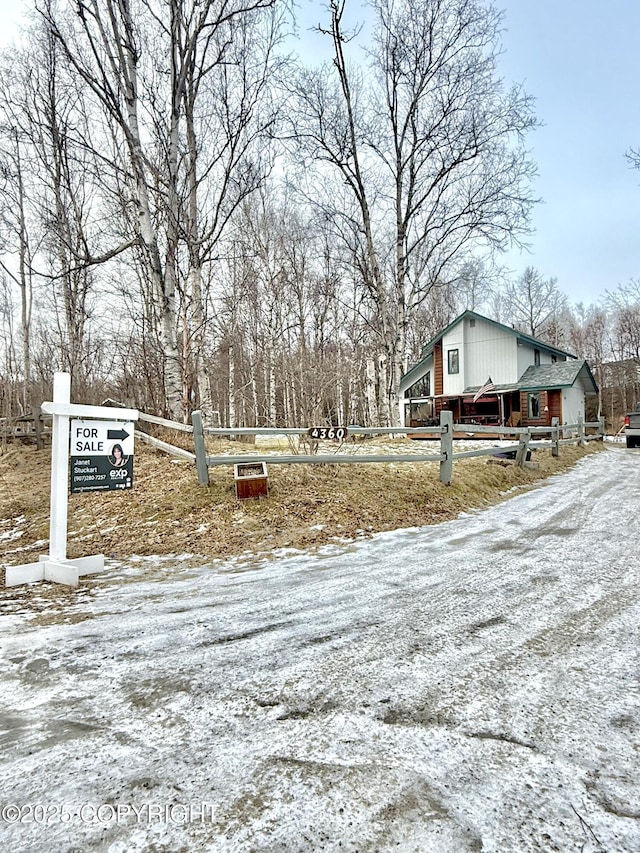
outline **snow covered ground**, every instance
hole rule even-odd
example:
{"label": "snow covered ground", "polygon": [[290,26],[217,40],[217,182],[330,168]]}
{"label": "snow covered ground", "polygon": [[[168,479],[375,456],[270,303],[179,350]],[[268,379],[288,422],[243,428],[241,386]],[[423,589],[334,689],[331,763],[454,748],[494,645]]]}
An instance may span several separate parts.
{"label": "snow covered ground", "polygon": [[138,560],[111,566],[75,591],[13,588],[0,595],[0,809],[2,850],[53,853],[156,851],[417,851],[421,853],[464,853],[468,851],[640,851],[640,588],[639,565],[640,452],[616,447],[584,459],[574,470],[503,504],[441,525],[377,535],[373,540],[335,546],[316,555],[283,553],[273,560],[224,562],[196,570],[185,561]]}

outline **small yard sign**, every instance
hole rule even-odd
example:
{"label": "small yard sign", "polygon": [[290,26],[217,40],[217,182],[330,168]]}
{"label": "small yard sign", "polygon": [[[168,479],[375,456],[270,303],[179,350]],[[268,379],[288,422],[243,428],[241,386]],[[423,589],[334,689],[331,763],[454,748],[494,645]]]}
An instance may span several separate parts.
{"label": "small yard sign", "polygon": [[125,489],[131,488],[133,480],[134,437],[134,426],[133,422],[87,420],[73,419],[70,426],[71,493]]}

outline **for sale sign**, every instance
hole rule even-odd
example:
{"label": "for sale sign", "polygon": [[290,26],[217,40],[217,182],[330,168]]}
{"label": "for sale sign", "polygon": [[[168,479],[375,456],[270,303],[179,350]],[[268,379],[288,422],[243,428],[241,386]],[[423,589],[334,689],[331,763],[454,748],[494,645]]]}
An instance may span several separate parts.
{"label": "for sale sign", "polygon": [[72,420],[70,433],[71,493],[125,489],[131,488],[133,483],[134,427],[133,422],[89,420]]}

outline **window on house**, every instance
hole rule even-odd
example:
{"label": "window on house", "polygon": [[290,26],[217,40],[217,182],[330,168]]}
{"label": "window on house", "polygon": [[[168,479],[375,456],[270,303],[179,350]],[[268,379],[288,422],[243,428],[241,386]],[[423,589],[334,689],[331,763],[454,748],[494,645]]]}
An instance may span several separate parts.
{"label": "window on house", "polygon": [[405,426],[416,427],[426,425],[434,418],[434,412],[433,403],[430,401],[426,402],[421,402],[417,403],[413,402],[405,404]]}
{"label": "window on house", "polygon": [[540,350],[538,349],[534,349],[534,364],[537,366],[541,365],[540,364]]}
{"label": "window on house", "polygon": [[541,406],[540,405],[540,393],[530,393],[528,396],[528,416],[532,419],[536,419],[540,417]]}
{"label": "window on house", "polygon": [[448,351],[448,374],[459,374],[459,349],[453,349]]}
{"label": "window on house", "polygon": [[430,371],[427,371],[425,375],[418,380],[405,391],[404,398],[421,398],[430,396],[431,390]]}
{"label": "window on house", "polygon": [[469,324],[471,328],[475,327],[476,323],[475,318],[470,318]]}

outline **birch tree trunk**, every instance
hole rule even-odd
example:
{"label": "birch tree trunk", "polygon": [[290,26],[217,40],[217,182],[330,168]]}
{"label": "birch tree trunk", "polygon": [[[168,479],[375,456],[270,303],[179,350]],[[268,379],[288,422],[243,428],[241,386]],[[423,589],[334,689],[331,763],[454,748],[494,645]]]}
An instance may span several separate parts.
{"label": "birch tree trunk", "polygon": [[379,419],[378,406],[376,396],[376,373],[374,360],[371,358],[366,358],[366,365],[365,388],[365,394],[367,414],[367,426],[379,426]]}
{"label": "birch tree trunk", "polygon": [[268,379],[267,384],[268,390],[269,412],[269,425],[275,428],[277,419],[276,396],[276,373],[274,361],[274,351],[271,341],[266,348],[266,367]]}
{"label": "birch tree trunk", "polygon": [[378,375],[379,387],[378,398],[380,402],[380,421],[382,425],[387,427],[392,425],[389,406],[389,396],[387,362],[387,356],[381,355],[378,360]]}
{"label": "birch tree trunk", "polygon": [[25,411],[32,411],[33,403],[31,397],[31,321],[32,299],[32,275],[29,254],[28,235],[26,219],[26,202],[23,181],[19,142],[16,134],[15,147],[17,189],[18,243],[19,247],[18,258],[18,282],[20,293],[21,338],[22,343],[23,403]]}
{"label": "birch tree trunk", "polygon": [[237,426],[236,419],[236,403],[235,366],[235,354],[233,344],[229,344],[228,351],[228,397],[227,401],[228,411],[228,426],[231,427]]}

